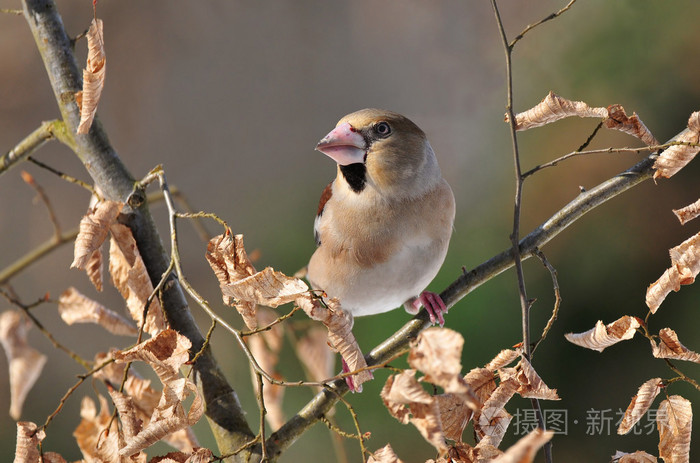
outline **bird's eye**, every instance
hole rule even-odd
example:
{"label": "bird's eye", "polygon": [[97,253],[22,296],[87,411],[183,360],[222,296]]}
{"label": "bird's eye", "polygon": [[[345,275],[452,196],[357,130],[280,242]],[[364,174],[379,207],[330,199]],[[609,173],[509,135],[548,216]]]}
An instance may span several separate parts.
{"label": "bird's eye", "polygon": [[383,121],[378,123],[374,126],[374,130],[376,134],[383,138],[388,137],[391,133],[391,128],[387,122]]}

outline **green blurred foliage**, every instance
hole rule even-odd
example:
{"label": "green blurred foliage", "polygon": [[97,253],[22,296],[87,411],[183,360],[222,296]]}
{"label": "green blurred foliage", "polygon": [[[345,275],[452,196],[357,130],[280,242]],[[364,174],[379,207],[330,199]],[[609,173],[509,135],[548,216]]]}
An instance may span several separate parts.
{"label": "green blurred foliage", "polygon": [[[304,265],[314,248],[311,232],[318,194],[335,174],[333,164],[312,148],[341,115],[369,105],[403,111],[425,129],[458,200],[457,218],[449,255],[431,290],[441,290],[460,274],[507,248],[512,225],[513,169],[508,130],[502,120],[505,97],[503,52],[488,2],[360,1],[349,3],[305,2],[99,2],[97,15],[104,20],[108,66],[106,87],[98,113],[121,157],[137,178],[163,162],[170,182],[184,191],[195,208],[215,212],[246,237],[247,250],[260,249],[259,268],[269,265],[291,274]],[[597,354],[566,343],[563,333],[586,331],[600,319],[608,323],[624,314],[645,317],[644,292],[669,264],[667,250],[698,231],[697,223],[681,227],[669,211],[697,200],[699,167],[693,164],[672,179],[648,182],[592,211],[542,249],[557,270],[563,300],[557,322],[535,355],[534,366],[550,387],[557,388],[563,400],[543,407],[568,411],[568,433],[555,437],[555,461],[606,461],[616,450],[657,452],[658,434],[617,436],[613,426],[640,384],[653,376],[673,377],[663,361],[652,359],[647,341],[639,337]],[[514,49],[515,110],[531,108],[549,91],[596,106],[622,103],[629,114],[635,111],[661,141],[683,129],[690,113],[700,108],[698,28],[700,5],[697,1],[579,0],[570,11],[530,32]],[[53,96],[23,17],[1,14],[0,145],[5,152],[43,120],[57,117]],[[510,270],[477,289],[449,312],[447,326],[465,336],[463,363],[465,372],[522,340],[515,273]],[[641,154],[605,154],[573,159],[529,178],[525,185],[521,232],[527,233],[576,196],[580,186],[588,189],[639,161]],[[32,194],[14,170],[0,180],[0,268],[49,237],[51,230],[41,205],[32,206]],[[404,461],[423,461],[435,454],[414,428],[399,424],[385,411],[378,394],[389,372],[379,370],[362,394],[348,395],[373,450],[389,442]],[[48,291],[55,296],[70,284],[116,308],[123,306],[113,288],[98,296],[78,272],[66,272],[72,251],[65,247],[11,282],[21,298],[31,302]],[[51,359],[24,408],[23,419],[42,423],[80,371],[34,330],[29,340]],[[522,164],[526,169],[577,149],[594,129],[595,121],[570,120],[519,135]],[[691,286],[673,294],[650,321],[651,332],[670,325],[689,348],[700,349],[697,310],[700,288]],[[180,226],[185,273],[219,311],[240,327],[239,317],[221,304],[216,282],[203,257],[205,247],[185,221]],[[256,429],[258,415],[247,364],[229,335],[217,329],[213,348]],[[89,359],[96,351],[130,342],[84,327],[65,327],[48,304],[36,312],[57,337]],[[70,435],[78,421],[79,397],[105,391],[97,384],[83,385],[50,427],[45,448],[62,452],[69,461],[81,457]],[[84,193],[31,166],[25,166],[55,199],[57,214],[66,229],[76,225],[89,200]],[[533,259],[524,265],[529,297],[534,298],[531,332],[536,339],[551,313],[554,300],[550,274]],[[500,7],[509,38],[566,3],[549,0],[538,2],[501,1]],[[281,461],[338,461],[329,431],[320,423],[293,445]],[[355,321],[354,333],[366,351],[401,327],[408,315],[400,310]],[[9,405],[6,362],[0,361],[0,461],[12,459],[15,427],[5,412]],[[57,3],[71,35],[86,29],[93,13],[90,3],[64,0]],[[41,160],[87,181],[81,166],[65,148],[53,143],[36,154]],[[587,435],[588,412],[610,409],[614,417],[610,432]],[[310,390],[290,387],[285,396],[285,410],[290,416],[313,396]],[[639,145],[627,136],[600,132],[590,148]],[[290,379],[300,378],[301,369],[288,342],[281,358],[280,371]],[[681,383],[667,390],[696,402],[699,392]],[[355,428],[342,405],[334,418],[348,432]],[[196,426],[204,446],[214,445],[205,423]],[[357,443],[344,441],[351,462],[360,460]],[[679,364],[687,374],[698,379],[698,365]],[[529,407],[525,400],[509,406],[512,415]],[[162,230],[166,230],[162,208],[153,206]],[[193,309],[204,331],[210,325],[205,316]],[[84,42],[77,43],[79,61],[85,58]],[[304,314],[296,314],[292,323],[306,323]],[[516,441],[511,433],[503,445]]]}

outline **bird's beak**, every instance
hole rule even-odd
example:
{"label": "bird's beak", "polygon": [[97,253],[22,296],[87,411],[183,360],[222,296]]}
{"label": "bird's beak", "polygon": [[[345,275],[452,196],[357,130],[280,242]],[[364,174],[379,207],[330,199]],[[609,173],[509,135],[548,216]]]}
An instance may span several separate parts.
{"label": "bird's beak", "polygon": [[342,166],[364,162],[367,147],[364,138],[347,122],[339,125],[329,133],[317,144],[316,149],[330,157],[338,164]]}

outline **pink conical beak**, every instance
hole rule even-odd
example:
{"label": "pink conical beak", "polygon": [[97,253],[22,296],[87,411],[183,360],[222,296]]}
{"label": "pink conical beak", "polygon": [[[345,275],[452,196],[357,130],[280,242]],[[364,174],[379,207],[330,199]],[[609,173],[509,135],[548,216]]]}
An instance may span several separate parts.
{"label": "pink conical beak", "polygon": [[348,122],[339,125],[325,136],[317,145],[315,149],[330,157],[338,164],[342,166],[364,162],[367,147],[364,138]]}

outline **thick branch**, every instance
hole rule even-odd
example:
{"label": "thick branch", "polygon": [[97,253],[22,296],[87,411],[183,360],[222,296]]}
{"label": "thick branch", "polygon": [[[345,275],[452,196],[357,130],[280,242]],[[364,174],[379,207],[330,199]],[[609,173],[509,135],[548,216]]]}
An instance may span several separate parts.
{"label": "thick branch", "polygon": [[[97,117],[87,135],[73,135],[75,151],[94,181],[106,198],[126,202],[131,197],[130,207],[124,208],[125,222],[131,228],[151,279],[156,284],[168,267],[169,260],[148,209],[143,192],[139,191],[132,195],[136,183],[113,149]],[[55,5],[52,0],[25,0],[23,4],[25,17],[28,22],[47,71],[68,134],[75,134],[80,117],[74,94],[82,88],[81,78],[71,44]],[[210,352],[206,350],[198,359],[195,366],[207,407],[206,413],[222,453],[238,448],[251,439],[253,434],[246,422],[244,415],[235,393],[225,379]],[[188,337],[192,343],[194,352],[198,352],[205,341],[190,313],[183,293],[176,279],[172,278],[164,287],[163,303],[170,325],[179,332]],[[246,455],[238,455],[244,460]]]}
{"label": "thick branch", "polygon": [[[522,260],[533,256],[537,250],[589,211],[653,176],[653,165],[657,155],[652,154],[629,169],[587,191],[582,193],[520,241],[519,249]],[[296,440],[305,430],[313,425],[337,403],[339,399],[335,393],[323,389],[298,413],[269,438],[267,450],[270,455],[277,456]],[[507,249],[471,270],[464,273],[440,294],[449,309],[473,290],[506,270],[514,266],[513,249]],[[407,349],[411,340],[415,339],[419,333],[430,325],[427,311],[423,310],[396,333],[372,350],[366,357],[368,365],[376,365],[384,363],[397,354]],[[348,391],[344,381],[338,380],[331,385],[336,392],[342,395]]]}

